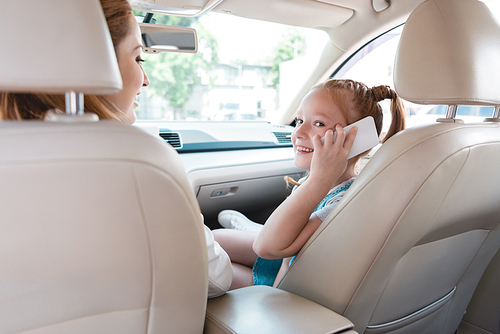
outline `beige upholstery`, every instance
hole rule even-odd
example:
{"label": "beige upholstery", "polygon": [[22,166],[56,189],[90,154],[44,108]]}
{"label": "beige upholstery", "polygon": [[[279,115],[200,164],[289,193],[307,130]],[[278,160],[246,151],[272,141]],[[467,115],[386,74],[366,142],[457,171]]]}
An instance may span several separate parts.
{"label": "beige upholstery", "polygon": [[496,255],[492,260],[482,277],[467,308],[467,312],[464,317],[458,331],[458,334],[500,334],[500,286],[499,282],[500,274],[500,251]]}
{"label": "beige upholstery", "polygon": [[87,0],[83,1],[73,0],[20,0],[18,1],[2,1],[2,7],[0,11],[0,22],[2,29],[0,36],[0,66],[1,72],[0,91],[37,92],[51,92],[58,93],[70,90],[87,94],[106,94],[118,92],[123,86],[106,22],[98,0]]}
{"label": "beige upholstery", "polygon": [[[0,123],[0,333],[101,333],[105,334],[148,333],[202,333],[208,286],[207,251],[199,207],[176,151],[159,139],[136,127],[112,121],[93,122],[94,117],[61,115],[52,122],[26,121]],[[63,93],[67,91],[106,93],[117,91],[121,86],[121,79],[99,0],[24,0],[4,2],[0,14],[0,27],[1,33],[0,64],[0,90],[11,91]]]}
{"label": "beige upholstery", "polygon": [[266,286],[254,286],[230,291],[222,297],[209,300],[204,333],[208,334],[212,333],[265,334],[274,334],[278,333],[297,334],[352,333],[353,324],[347,319],[326,308],[311,301],[280,289],[276,289]]}
{"label": "beige upholstery", "polygon": [[339,205],[301,251],[279,287],[314,301],[343,315],[355,324],[355,330],[361,333],[384,333],[405,325],[401,333],[453,333],[458,325],[481,274],[497,250],[500,243],[498,193],[500,178],[495,177],[497,167],[500,162],[500,129],[497,123],[478,125],[460,125],[451,123],[407,130],[384,144],[367,165]]}
{"label": "beige upholstery", "polygon": [[421,104],[474,105],[478,104],[493,105],[500,104],[498,89],[500,85],[500,66],[491,66],[497,64],[500,51],[500,27],[492,14],[484,3],[474,0],[428,0],[419,6],[409,17],[400,40],[394,72],[395,88],[399,95],[406,100]]}
{"label": "beige upholstery", "polygon": [[[354,323],[354,330],[360,333],[455,333],[481,276],[500,246],[500,207],[498,203],[500,184],[500,126],[498,122],[476,124],[440,123],[407,130],[388,140],[374,155],[341,201],[297,255],[278,288],[303,297],[338,313]],[[395,66],[395,84],[402,96],[416,102],[446,104],[451,103],[500,104],[499,82],[500,64],[499,27],[483,4],[475,0],[429,0],[414,11],[404,29]],[[262,305],[263,312],[269,317],[275,314]],[[218,310],[216,306],[209,302],[208,313]]]}
{"label": "beige upholstery", "polygon": [[208,287],[206,248],[199,209],[176,152],[160,140],[135,127],[112,121],[72,124],[25,122],[0,122],[0,227],[0,268],[2,280],[0,286],[0,333],[121,333],[202,333]]}

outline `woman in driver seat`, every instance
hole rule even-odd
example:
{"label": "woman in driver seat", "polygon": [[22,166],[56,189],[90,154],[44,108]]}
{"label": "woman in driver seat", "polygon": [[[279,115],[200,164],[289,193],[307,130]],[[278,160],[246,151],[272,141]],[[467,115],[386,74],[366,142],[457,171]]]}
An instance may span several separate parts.
{"label": "woman in driver seat", "polygon": [[[149,85],[149,80],[141,65],[143,61],[141,55],[143,46],[140,29],[128,0],[100,0],[101,4],[108,26],[115,51],[124,88],[119,93],[108,95],[84,95],[84,108],[86,112],[94,113],[101,119],[115,120],[133,124],[136,119],[135,110],[138,106],[137,97],[141,92],[141,88]],[[54,113],[64,113],[65,107],[65,96],[60,94],[44,94],[12,93],[0,92],[0,120],[43,120]],[[204,225],[206,241],[208,250],[209,274],[209,286],[208,297],[214,297],[224,294],[228,289],[232,280],[232,269],[228,256],[215,240],[210,230]]]}

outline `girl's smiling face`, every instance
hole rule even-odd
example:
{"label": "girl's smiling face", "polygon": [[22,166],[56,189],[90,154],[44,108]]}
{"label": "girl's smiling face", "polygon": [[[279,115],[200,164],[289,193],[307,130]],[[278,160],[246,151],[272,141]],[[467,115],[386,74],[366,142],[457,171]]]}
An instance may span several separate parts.
{"label": "girl's smiling face", "polygon": [[296,166],[303,169],[310,170],[311,162],[314,150],[313,141],[313,137],[316,135],[323,137],[328,129],[335,131],[335,127],[338,123],[343,127],[347,126],[347,122],[340,109],[334,102],[331,96],[325,89],[314,89],[306,95],[302,101],[297,114],[295,128],[292,133],[292,141],[294,149],[294,162]]}

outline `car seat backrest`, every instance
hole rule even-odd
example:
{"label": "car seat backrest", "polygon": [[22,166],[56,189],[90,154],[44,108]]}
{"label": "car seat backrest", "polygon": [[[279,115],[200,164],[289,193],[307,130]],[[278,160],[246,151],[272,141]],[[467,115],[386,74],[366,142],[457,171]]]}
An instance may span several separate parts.
{"label": "car seat backrest", "polygon": [[480,281],[468,306],[459,328],[458,334],[472,334],[485,333],[500,334],[500,287],[498,283],[500,275],[500,252],[497,252],[485,271]]}
{"label": "car seat backrest", "polygon": [[208,286],[206,248],[199,209],[176,152],[160,140],[137,128],[114,121],[106,121],[70,124],[26,121],[22,122],[0,122],[0,255],[2,282],[0,289],[0,332],[61,333],[85,332],[100,333],[202,333]]}
{"label": "car seat backrest", "polygon": [[[389,139],[374,155],[342,200],[299,253],[279,287],[317,302],[345,316],[355,324],[355,330],[361,333],[455,333],[482,273],[500,246],[499,207],[497,201],[500,178],[495,168],[500,161],[500,128],[497,122],[466,124],[451,121],[406,130]],[[395,87],[405,92],[403,96],[415,102],[500,105],[500,95],[490,90],[478,93],[477,88],[499,79],[490,77],[499,73],[500,64],[493,65],[491,70],[484,71],[490,64],[477,64],[485,56],[483,51],[470,50],[472,44],[463,42],[471,32],[451,28],[459,25],[467,12],[468,28],[481,26],[498,32],[498,24],[483,4],[474,0],[437,0],[424,2],[409,18],[402,35],[395,67]],[[453,58],[447,59],[433,54],[437,42],[446,41],[460,60],[460,69]],[[430,39],[413,39],[417,31],[427,32],[429,26],[434,27],[440,21],[441,29],[432,30],[435,35]],[[481,47],[498,42],[498,37],[489,33],[482,41]],[[500,49],[492,48],[493,56],[500,57]],[[413,74],[426,71],[426,78]],[[430,58],[422,58],[425,50]]]}
{"label": "car seat backrest", "polygon": [[[500,183],[493,175],[500,151],[500,129],[496,123],[473,126],[454,124],[437,124],[427,128],[408,130],[385,143],[364,169],[340,203],[298,255],[279,287],[317,302],[343,315],[355,323],[357,332],[365,332],[384,332],[412,324],[419,327],[402,329],[416,332],[423,331],[435,321],[439,333],[454,333],[478,280],[500,243],[500,237],[497,218],[500,213],[495,195]],[[452,329],[444,330],[448,318]]]}

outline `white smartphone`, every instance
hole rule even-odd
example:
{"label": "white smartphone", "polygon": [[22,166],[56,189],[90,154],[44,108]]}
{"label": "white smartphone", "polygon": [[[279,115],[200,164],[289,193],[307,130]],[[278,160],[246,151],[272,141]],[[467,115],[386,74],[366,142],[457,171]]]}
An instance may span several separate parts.
{"label": "white smartphone", "polygon": [[[353,145],[348,155],[348,159],[349,159],[374,147],[379,143],[379,137],[378,137],[373,117],[369,116],[360,120],[345,127],[344,130],[347,135],[352,127],[356,126],[358,129]],[[333,142],[336,138],[336,131],[334,133]],[[324,145],[324,137],[320,139]]]}

